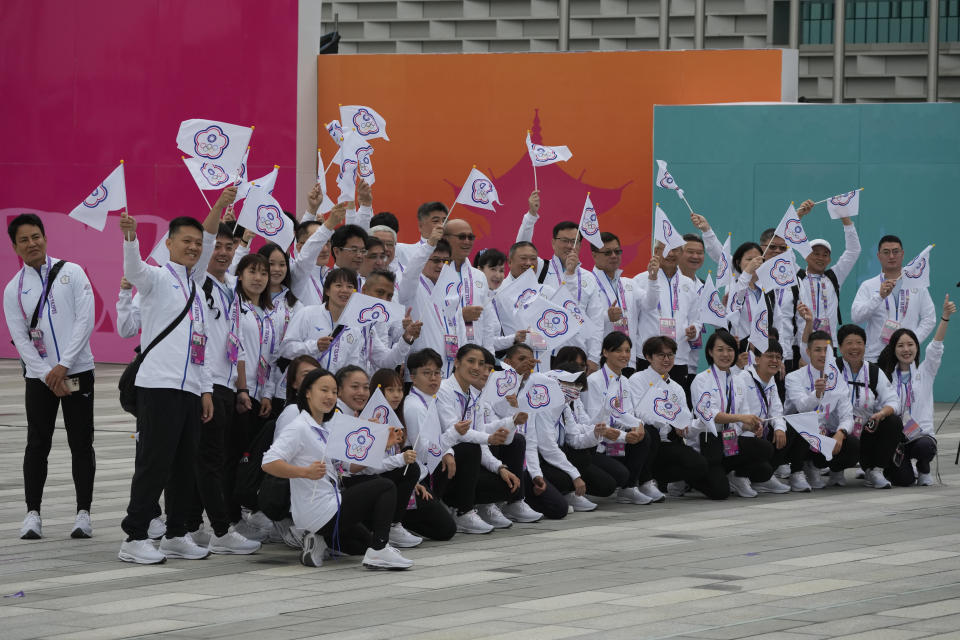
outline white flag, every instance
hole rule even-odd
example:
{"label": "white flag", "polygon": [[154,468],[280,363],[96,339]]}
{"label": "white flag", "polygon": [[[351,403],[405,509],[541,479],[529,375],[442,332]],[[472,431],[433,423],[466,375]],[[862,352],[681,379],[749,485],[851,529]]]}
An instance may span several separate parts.
{"label": "white flag", "polygon": [[329,459],[351,464],[356,464],[377,469],[381,467],[389,437],[390,429],[388,425],[353,417],[337,412],[329,422],[329,431],[325,456]]}
{"label": "white flag", "polygon": [[363,294],[359,292],[353,292],[336,323],[359,330],[377,324],[399,321],[404,317],[404,309],[402,305]]}
{"label": "white flag", "polygon": [[518,397],[518,410],[532,415],[542,413],[553,416],[555,420],[561,414],[566,403],[564,394],[559,384],[555,379],[539,373],[533,372],[529,376]]}
{"label": "white flag", "polygon": [[470,206],[495,211],[493,203],[502,204],[499,200],[497,191],[491,180],[474,167],[471,171],[458,196],[455,202]]}
{"label": "white flag", "polygon": [[170,259],[169,251],[166,245],[166,241],[169,236],[169,231],[165,231],[147,258],[152,258],[158,266],[164,266]]}
{"label": "white flag", "polygon": [[558,287],[550,298],[553,303],[564,308],[573,315],[574,319],[584,324],[588,321],[588,317],[577,301],[572,297],[569,290],[565,287]]}
{"label": "white flag", "polygon": [[506,397],[517,393],[522,383],[520,375],[509,365],[504,365],[504,369],[500,371],[494,371],[488,376],[487,381],[480,395],[479,401],[487,403],[499,413],[508,413],[515,410],[508,404]]}
{"label": "white flag", "polygon": [[197,158],[189,157],[182,157],[182,159],[199,189],[204,190],[215,190],[224,188],[232,182],[230,174],[220,165]]}
{"label": "white flag", "polygon": [[836,442],[833,438],[820,432],[820,422],[821,414],[815,411],[783,416],[784,420],[802,437],[807,441],[812,451],[823,454],[827,461],[831,460]]}
{"label": "white flag", "polygon": [[242,182],[237,188],[237,195],[235,201],[236,202],[245,198],[253,185],[266,189],[268,194],[272,194],[278,175],[279,166],[275,164],[273,170],[269,173],[255,180],[247,182]]}
{"label": "white flag", "polygon": [[752,344],[761,354],[766,352],[769,347],[769,338],[770,340],[768,311],[765,307],[760,313],[755,313],[752,318],[748,340],[749,344]]}
{"label": "white flag", "polygon": [[442,460],[444,453],[440,446],[441,427],[435,398],[432,398],[427,411],[419,426],[419,432],[415,440],[416,444],[414,448],[418,455],[418,459],[426,465],[429,473],[433,473]]}
{"label": "white flag", "polygon": [[240,165],[230,177],[230,182],[239,185],[249,178],[247,170],[250,147],[248,146],[245,151]]}
{"label": "white flag", "polygon": [[493,292],[501,310],[505,309],[513,313],[517,312],[538,294],[542,287],[538,281],[534,269],[527,269],[520,276],[508,283],[504,284]]}
{"label": "white flag", "polygon": [[684,396],[672,390],[669,386],[665,386],[661,383],[644,394],[636,404],[635,408],[644,422],[656,423],[661,422],[681,428],[688,426],[692,419]]}
{"label": "white flag", "polygon": [[774,235],[783,238],[786,242],[787,246],[796,250],[806,259],[812,249],[809,245],[807,236],[805,232],[799,217],[792,203],[791,203],[781,220],[776,229]]}
{"label": "white flag", "polygon": [[281,206],[270,194],[265,187],[256,185],[249,190],[241,212],[237,220],[238,225],[250,230],[270,242],[274,242],[285,252],[294,241],[294,221],[284,213]]}
{"label": "white flag", "polygon": [[664,244],[664,254],[675,248],[680,248],[684,246],[686,242],[681,235],[674,227],[660,207],[656,205],[654,229],[654,239]]}
{"label": "white flag", "polygon": [[930,285],[930,252],[935,245],[932,244],[928,246],[902,269],[902,275],[903,285],[909,289],[916,288],[928,288]]}
{"label": "white flag", "polygon": [[[358,175],[358,153],[361,147],[365,146],[365,142],[353,129],[345,133],[342,146],[338,153],[340,169],[336,179],[340,193],[337,202],[354,202],[356,195],[356,186]],[[370,170],[372,171],[372,164]]]}
{"label": "white flag", "polygon": [[764,292],[769,292],[790,287],[797,283],[797,271],[792,248],[788,248],[786,252],[767,260],[757,270],[757,283]]}
{"label": "white flag", "polygon": [[215,121],[202,119],[189,119],[181,123],[176,139],[178,148],[185,153],[193,157],[214,162],[225,169],[228,175],[236,173],[240,167],[250,141],[253,129],[246,127]]}
{"label": "white flag", "polygon": [[717,287],[724,287],[727,291],[733,282],[733,267],[731,245],[732,234],[728,234],[728,236],[722,247],[720,258],[718,263],[716,283]]}
{"label": "white flag", "polygon": [[572,339],[582,330],[584,323],[582,319],[566,308],[550,301],[538,294],[518,312],[519,320],[533,333],[542,335],[548,351],[558,349]]}
{"label": "white flag", "polygon": [[321,185],[321,192],[326,196],[327,191],[325,171],[324,172],[325,167],[322,158],[321,151],[318,147],[317,154],[318,159],[317,172],[317,183]]}
{"label": "white flag", "polygon": [[372,108],[359,105],[352,105],[346,106],[340,105],[340,121],[345,129],[354,128],[361,137],[367,139],[382,138],[389,141],[386,131],[386,120]]}
{"label": "white flag", "polygon": [[603,243],[600,237],[600,229],[596,213],[588,192],[584,205],[579,225],[580,235],[598,249],[602,249]]}
{"label": "white flag", "polygon": [[667,169],[667,162],[660,160],[656,160],[658,167],[658,173],[656,181],[656,185],[663,188],[677,191],[678,195],[682,200],[683,196],[683,190],[681,189]]}
{"label": "white flag", "polygon": [[709,273],[699,294],[699,321],[703,324],[708,324],[726,329],[729,325],[726,315],[726,310],[721,296],[714,283],[712,276]]}
{"label": "white flag", "polygon": [[705,390],[699,398],[691,398],[694,402],[693,411],[693,417],[699,422],[706,432],[716,436],[717,430],[715,419],[716,415],[720,412],[720,405],[719,401],[715,403],[711,392]]}
{"label": "white flag", "polygon": [[343,129],[340,121],[335,119],[326,125],[326,130],[338,147],[342,144],[343,138]]}
{"label": "white flag", "polygon": [[100,231],[104,229],[109,211],[126,209],[127,204],[125,187],[124,166],[122,162],[118,167],[111,172],[104,181],[95,188],[91,194],[69,213],[69,217],[73,218]]}
{"label": "white flag", "polygon": [[859,211],[859,202],[860,190],[854,190],[847,193],[837,195],[827,200],[827,206],[830,217],[834,219],[857,216]]}
{"label": "white flag", "polygon": [[533,143],[530,137],[530,133],[528,130],[526,138],[526,144],[530,158],[534,167],[540,167],[549,165],[558,162],[563,162],[569,160],[572,156],[572,154],[567,146],[545,146]]}
{"label": "white flag", "polygon": [[444,265],[433,288],[431,299],[434,305],[441,310],[448,321],[453,320],[459,310],[463,286],[462,278],[451,261]]}
{"label": "white flag", "polygon": [[387,401],[379,386],[371,395],[366,405],[359,415],[359,419],[364,420],[373,420],[377,423],[395,427],[399,429],[403,428],[403,424],[394,410]]}

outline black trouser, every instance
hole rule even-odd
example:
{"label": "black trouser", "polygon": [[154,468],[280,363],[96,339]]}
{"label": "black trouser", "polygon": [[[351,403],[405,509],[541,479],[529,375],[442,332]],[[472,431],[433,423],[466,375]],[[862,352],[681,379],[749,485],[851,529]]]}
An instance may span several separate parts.
{"label": "black trouser", "polygon": [[432,476],[432,487],[436,496],[444,500],[446,504],[457,510],[458,514],[466,513],[475,507],[478,481],[481,469],[480,464],[481,453],[480,445],[471,443],[459,443],[453,447],[456,468],[454,478],[448,478],[448,472],[443,469],[443,463],[437,466]]}
{"label": "black trouser", "polygon": [[902,436],[903,428],[902,419],[894,414],[885,418],[876,425],[874,431],[870,432],[865,427],[860,433],[860,465],[864,470],[874,468],[884,469],[892,464],[894,454]]}
{"label": "black trouser", "polygon": [[406,510],[402,519],[402,523],[405,528],[419,536],[439,541],[445,541],[451,539],[456,534],[456,524],[453,518],[437,497],[427,500],[416,495],[416,508]]}
{"label": "black trouser", "polygon": [[930,473],[930,464],[937,452],[937,444],[935,438],[927,435],[923,435],[912,441],[902,443],[903,453],[903,458],[899,466],[894,466],[893,461],[888,463],[884,471],[886,477],[894,484],[898,486],[910,486],[917,480],[911,464],[911,459],[916,459],[917,473]]}
{"label": "black trouser", "polygon": [[774,446],[765,439],[740,435],[737,439],[739,453],[733,456],[723,456],[723,467],[727,473],[733,471],[737,477],[746,477],[752,482],[763,482],[770,479],[773,474],[773,468],[770,462],[774,454]]}
{"label": "black trouser", "polygon": [[167,513],[166,538],[183,537],[186,532],[186,513],[195,481],[195,472],[197,445],[201,423],[201,396],[181,390],[144,388],[137,387],[138,416],[137,421],[138,440],[129,506],[121,527],[131,540],[146,539],[149,522],[155,515],[160,494],[165,491]]}
{"label": "black trouser", "polygon": [[212,397],[214,408],[213,417],[211,421],[202,425],[199,432],[196,477],[196,481],[186,513],[186,524],[188,531],[196,531],[202,524],[202,511],[206,511],[215,535],[222,536],[228,532],[231,521],[228,512],[224,478],[225,459],[224,450],[224,433],[233,426],[235,392],[228,388],[220,385],[214,385]]}
{"label": "black trouser", "polygon": [[[669,373],[670,379],[678,383],[684,390],[686,397],[688,406],[691,405],[690,391],[693,379],[696,375],[691,375],[687,364],[675,364],[671,369]],[[637,366],[636,371],[643,371],[650,367],[650,362],[639,356],[636,362]]]}
{"label": "black trouser", "polygon": [[[791,473],[803,471],[804,462],[808,458],[810,450],[809,445],[792,427],[788,425],[785,433],[787,442],[783,448],[778,448],[773,444],[773,455],[770,461],[771,466],[775,469],[783,464],[790,464]],[[773,443],[775,429],[770,428],[765,435],[767,441]]]}
{"label": "black trouser", "polygon": [[344,486],[348,487],[380,477],[390,480],[396,488],[396,502],[391,523],[397,523],[401,522],[406,512],[409,501],[419,477],[420,469],[417,464],[410,464],[404,473],[404,466],[374,475],[361,474],[344,477],[342,481]]}
{"label": "black trouser", "polygon": [[[619,485],[616,478],[595,463],[603,455],[597,453],[595,447],[583,449],[575,449],[565,444],[562,449],[568,459],[577,469],[586,485],[586,493],[594,496],[607,497],[613,494]],[[563,492],[569,492],[555,482],[554,485]],[[568,484],[572,492],[572,480]],[[547,473],[546,467],[543,473]],[[622,467],[617,471],[622,471]]]}
{"label": "black trouser", "polygon": [[547,479],[545,470],[541,469],[546,485],[544,491],[538,495],[534,490],[533,481],[528,471],[524,471],[522,477],[525,484],[525,500],[532,509],[541,513],[548,519],[562,519],[568,514],[568,505],[566,500],[558,489]]}
{"label": "black trouser", "polygon": [[729,483],[723,463],[723,446],[720,438],[712,434],[703,433],[699,435],[701,454],[707,463],[707,471],[700,479],[690,485],[710,499],[717,500],[723,500],[729,497]]}
{"label": "black trouser", "polygon": [[[643,439],[634,444],[624,444],[624,456],[613,456],[605,455],[597,457],[594,462],[617,480],[617,487],[622,488],[635,487],[651,479],[654,459],[659,448],[659,433],[654,427],[645,427],[645,434]],[[626,470],[626,473],[618,473],[610,464],[611,460]]]}
{"label": "black trouser", "polygon": [[[520,481],[520,487],[516,490],[510,491],[506,484],[498,474],[492,473],[485,469],[481,469],[477,492],[476,504],[486,504],[499,501],[514,502],[525,497],[525,487],[529,482],[524,472],[526,441],[524,435],[519,433],[515,433],[510,444],[497,445],[489,447],[492,454],[504,464]],[[495,496],[495,499],[486,499]]]}
{"label": "black trouser", "polygon": [[654,473],[659,483],[663,484],[673,482],[683,481],[693,487],[701,484],[708,471],[708,465],[705,457],[688,445],[675,433],[671,433],[666,442],[661,442],[654,464]]}
{"label": "black trouser", "polygon": [[[371,480],[354,484],[343,489],[341,493],[338,513],[319,530],[330,548],[356,549],[363,545],[376,550],[383,549],[387,543],[396,500],[396,488],[390,480],[374,475]],[[334,539],[334,531],[339,531],[338,540]]]}
{"label": "black trouser", "polygon": [[817,468],[829,467],[830,471],[837,472],[856,465],[860,459],[860,443],[858,438],[848,435],[844,439],[840,451],[834,454],[831,460],[827,462],[823,454],[811,451],[810,459]]}
{"label": "black trouser", "polygon": [[25,404],[27,420],[27,442],[23,462],[23,469],[25,496],[28,511],[40,511],[43,491],[48,471],[48,457],[51,447],[58,409],[62,405],[64,422],[72,461],[72,473],[76,495],[77,510],[90,510],[91,506],[95,471],[95,453],[93,447],[94,371],[90,370],[70,377],[79,380],[79,390],[61,398],[55,395],[40,378],[25,378]]}
{"label": "black trouser", "polygon": [[226,427],[224,433],[224,443],[225,459],[223,475],[223,493],[226,503],[228,520],[233,523],[238,523],[242,516],[242,506],[246,506],[252,510],[256,510],[257,504],[242,505],[235,493],[237,471],[240,460],[248,451],[249,445],[257,435],[262,424],[262,420],[258,415],[260,408],[260,403],[256,400],[251,398],[252,409],[243,413],[236,413],[235,409],[231,414],[233,419]]}

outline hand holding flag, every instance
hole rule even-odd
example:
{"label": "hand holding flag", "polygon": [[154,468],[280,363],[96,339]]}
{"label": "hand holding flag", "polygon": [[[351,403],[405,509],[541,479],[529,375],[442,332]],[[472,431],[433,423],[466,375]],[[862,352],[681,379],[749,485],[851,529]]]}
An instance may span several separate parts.
{"label": "hand holding flag", "polygon": [[[800,218],[792,202],[774,231],[774,237],[782,237],[786,242],[787,246],[796,250],[806,259],[812,249],[808,242],[808,238],[801,223]],[[764,255],[772,242],[773,237],[763,251]]]}
{"label": "hand holding flag", "polygon": [[859,199],[862,188],[860,188],[849,192],[831,197],[816,203],[826,202],[829,215],[833,219],[857,216],[859,211]]}

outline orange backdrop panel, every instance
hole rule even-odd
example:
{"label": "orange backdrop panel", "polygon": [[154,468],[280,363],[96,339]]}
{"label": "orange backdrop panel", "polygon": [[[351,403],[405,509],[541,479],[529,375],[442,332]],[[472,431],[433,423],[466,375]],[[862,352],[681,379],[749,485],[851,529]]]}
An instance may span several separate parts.
{"label": "orange backdrop panel", "polygon": [[[421,203],[435,199],[451,205],[474,163],[494,182],[503,203],[495,213],[457,204],[453,216],[470,220],[478,237],[474,251],[490,246],[506,250],[513,242],[535,178],[524,144],[527,129],[540,144],[570,146],[573,159],[536,170],[542,200],[541,219],[534,240],[543,256],[551,256],[550,229],[559,220],[579,220],[586,192],[590,192],[602,230],[617,232],[624,247],[624,268],[629,275],[645,268],[650,252],[651,206],[653,198],[676,198],[672,193],[651,194],[654,175],[652,152],[653,105],[781,100],[781,51],[775,50],[752,51],[709,51],[442,55],[318,55],[319,93],[319,142],[326,163],[334,156],[336,146],[325,130],[326,123],[338,116],[338,103],[372,106],[386,119],[390,141],[374,139],[374,210],[395,212],[401,223],[400,241],[411,242],[418,238],[415,213]],[[327,182],[335,201],[337,165],[333,165]],[[587,250],[582,251],[585,264],[592,264]]]}

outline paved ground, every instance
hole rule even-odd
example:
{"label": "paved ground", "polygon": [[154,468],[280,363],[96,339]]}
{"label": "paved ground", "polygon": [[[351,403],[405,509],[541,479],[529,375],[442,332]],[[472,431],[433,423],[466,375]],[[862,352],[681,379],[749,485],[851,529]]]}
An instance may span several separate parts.
{"label": "paved ground", "polygon": [[[98,468],[92,540],[69,540],[74,508],[68,451],[62,429],[56,435],[44,505],[44,540],[28,542],[16,538],[23,513],[21,467],[23,443],[22,385],[15,364],[3,361],[0,366],[0,566],[0,638],[112,639],[117,638],[250,638],[275,640],[316,637],[352,640],[382,638],[633,638],[761,638],[774,640],[960,638],[960,471],[952,464],[960,433],[960,409],[941,430],[940,486],[882,491],[863,489],[848,471],[849,487],[804,494],[715,503],[695,498],[674,499],[660,505],[630,507],[603,501],[599,511],[482,536],[459,536],[447,544],[426,543],[408,554],[417,564],[408,572],[369,572],[355,558],[330,562],[320,570],[301,567],[292,551],[275,544],[250,557],[219,557],[147,567],[125,564],[116,560],[133,461],[132,424],[116,404],[117,367],[98,367]],[[947,409],[938,406],[938,423]]]}

